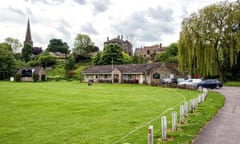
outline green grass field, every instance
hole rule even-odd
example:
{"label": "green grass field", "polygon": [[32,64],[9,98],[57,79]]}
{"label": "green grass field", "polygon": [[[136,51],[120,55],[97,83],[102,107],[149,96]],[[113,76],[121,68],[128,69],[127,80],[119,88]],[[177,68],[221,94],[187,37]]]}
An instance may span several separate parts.
{"label": "green grass field", "polygon": [[[160,117],[166,114],[169,119],[168,125],[171,126],[171,112],[175,110],[179,112],[179,105],[185,101],[195,97],[200,93],[197,91],[192,91],[155,87],[143,85],[107,84],[93,84],[93,86],[89,86],[85,83],[60,81],[60,82],[27,83],[5,82],[0,82],[0,144],[21,144],[56,143],[54,144],[67,143],[94,144],[131,143],[142,144],[147,143],[147,131],[149,125],[154,125],[155,140],[157,143],[160,136]],[[189,144],[189,138],[182,137],[179,141],[184,141]],[[180,137],[185,134],[180,132]],[[177,133],[172,134],[173,138]],[[214,99],[211,103],[216,103]],[[197,131],[190,139],[196,135]],[[189,137],[189,133],[185,135]]]}
{"label": "green grass field", "polygon": [[240,82],[238,81],[232,81],[228,82],[226,82],[225,81],[224,86],[235,86],[240,87]]}

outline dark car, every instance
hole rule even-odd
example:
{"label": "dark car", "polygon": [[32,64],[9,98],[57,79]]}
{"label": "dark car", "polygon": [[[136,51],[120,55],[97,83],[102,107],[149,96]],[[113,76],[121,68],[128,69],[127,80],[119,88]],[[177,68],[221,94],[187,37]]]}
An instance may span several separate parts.
{"label": "dark car", "polygon": [[221,82],[219,80],[215,79],[206,79],[208,80],[204,80],[196,85],[198,86],[196,87],[201,88],[209,88],[214,89],[214,88],[218,89],[222,87],[223,86]]}

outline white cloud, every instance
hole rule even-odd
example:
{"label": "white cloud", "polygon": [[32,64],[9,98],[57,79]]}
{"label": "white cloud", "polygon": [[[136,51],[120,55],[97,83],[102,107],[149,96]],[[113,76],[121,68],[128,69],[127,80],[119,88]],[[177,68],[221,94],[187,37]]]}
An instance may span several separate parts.
{"label": "white cloud", "polygon": [[12,37],[24,41],[28,16],[30,18],[32,37],[34,42],[34,46],[40,46],[46,48],[50,39],[55,38],[60,38],[72,47],[73,45],[74,39],[78,33],[88,34],[96,45],[102,48],[104,42],[108,36],[111,38],[121,35],[133,42],[135,48],[144,45],[152,45],[160,42],[165,46],[178,40],[182,19],[189,16],[190,14],[207,5],[220,1],[221,0],[201,0],[197,1],[185,0],[170,0],[166,1],[146,0],[98,0],[8,0],[6,1],[0,1],[0,7],[1,11],[0,16],[0,29],[1,33],[0,38],[0,43],[7,37]]}

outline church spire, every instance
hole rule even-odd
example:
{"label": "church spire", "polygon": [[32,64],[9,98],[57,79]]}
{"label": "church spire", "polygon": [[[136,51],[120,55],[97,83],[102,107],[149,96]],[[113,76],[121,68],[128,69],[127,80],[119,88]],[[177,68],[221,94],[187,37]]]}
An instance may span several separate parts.
{"label": "church spire", "polygon": [[31,36],[31,32],[29,19],[28,17],[27,29],[25,37],[24,45],[28,44],[29,45],[32,47],[33,47],[33,42]]}

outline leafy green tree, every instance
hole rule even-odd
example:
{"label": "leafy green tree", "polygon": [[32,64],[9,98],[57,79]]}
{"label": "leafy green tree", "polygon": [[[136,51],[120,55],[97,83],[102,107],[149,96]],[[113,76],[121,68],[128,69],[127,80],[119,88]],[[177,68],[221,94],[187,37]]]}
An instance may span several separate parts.
{"label": "leafy green tree", "polygon": [[122,52],[123,58],[123,64],[131,64],[133,62],[132,57],[127,54],[128,53]]}
{"label": "leafy green tree", "polygon": [[170,56],[171,55],[166,52],[162,52],[158,54],[155,56],[155,61],[160,62],[167,62]]}
{"label": "leafy green tree", "polygon": [[71,56],[66,60],[65,65],[65,69],[66,71],[73,70],[76,62],[75,61],[74,57],[72,56]]}
{"label": "leafy green tree", "polygon": [[166,47],[164,52],[160,53],[159,54],[155,56],[155,61],[159,62],[172,63],[178,63],[177,57],[178,53],[178,50],[177,43],[173,43],[171,44],[167,47]]}
{"label": "leafy green tree", "polygon": [[124,62],[124,58],[122,52],[123,52],[120,46],[115,44],[108,44],[110,45],[106,45],[104,48],[101,60],[101,62],[103,65],[114,64],[123,64]]}
{"label": "leafy green tree", "polygon": [[[7,45],[4,43],[0,43],[0,71],[3,72],[12,72],[16,71],[17,67],[17,63],[13,53],[12,54],[11,48],[7,43]],[[1,75],[0,78],[1,79],[2,79]]]}
{"label": "leafy green tree", "polygon": [[101,65],[102,63],[101,58],[102,60],[102,52],[98,52],[93,58],[93,64],[96,65]]}
{"label": "leafy green tree", "polygon": [[5,39],[5,42],[10,45],[14,53],[16,53],[20,52],[20,49],[22,46],[21,42],[17,39],[9,37]]}
{"label": "leafy green tree", "polygon": [[30,45],[26,44],[26,46],[25,44],[22,50],[22,55],[25,62],[27,62],[31,60],[32,52],[32,47]]}
{"label": "leafy green tree", "polygon": [[189,71],[191,74],[196,72],[203,76],[211,76],[218,75],[221,81],[224,81],[222,65],[226,59],[229,59],[229,65],[232,66],[237,63],[237,58],[239,57],[240,41],[240,31],[234,27],[240,24],[240,5],[239,1],[235,2],[223,2],[211,5],[206,7],[202,9],[197,13],[192,14],[189,18],[184,19],[182,23],[182,30],[180,34],[179,47],[179,66],[182,71]]}
{"label": "leafy green tree", "polygon": [[94,44],[89,36],[84,34],[78,34],[75,39],[74,43],[73,54],[76,60],[76,61],[85,60],[90,60],[91,54],[92,52],[96,52],[99,51],[98,47],[94,46]]}
{"label": "leafy green tree", "polygon": [[5,50],[8,51],[12,52],[12,50],[11,46],[7,43],[0,43],[0,48]]}
{"label": "leafy green tree", "polygon": [[62,41],[61,39],[57,39],[53,38],[55,39],[51,39],[49,42],[48,46],[46,50],[48,52],[60,52],[66,54],[70,53],[69,52],[69,47],[67,43]]}
{"label": "leafy green tree", "polygon": [[51,66],[55,64],[56,62],[56,58],[55,58],[49,54],[41,54],[38,59],[38,61],[42,66],[46,68],[47,66]]}

